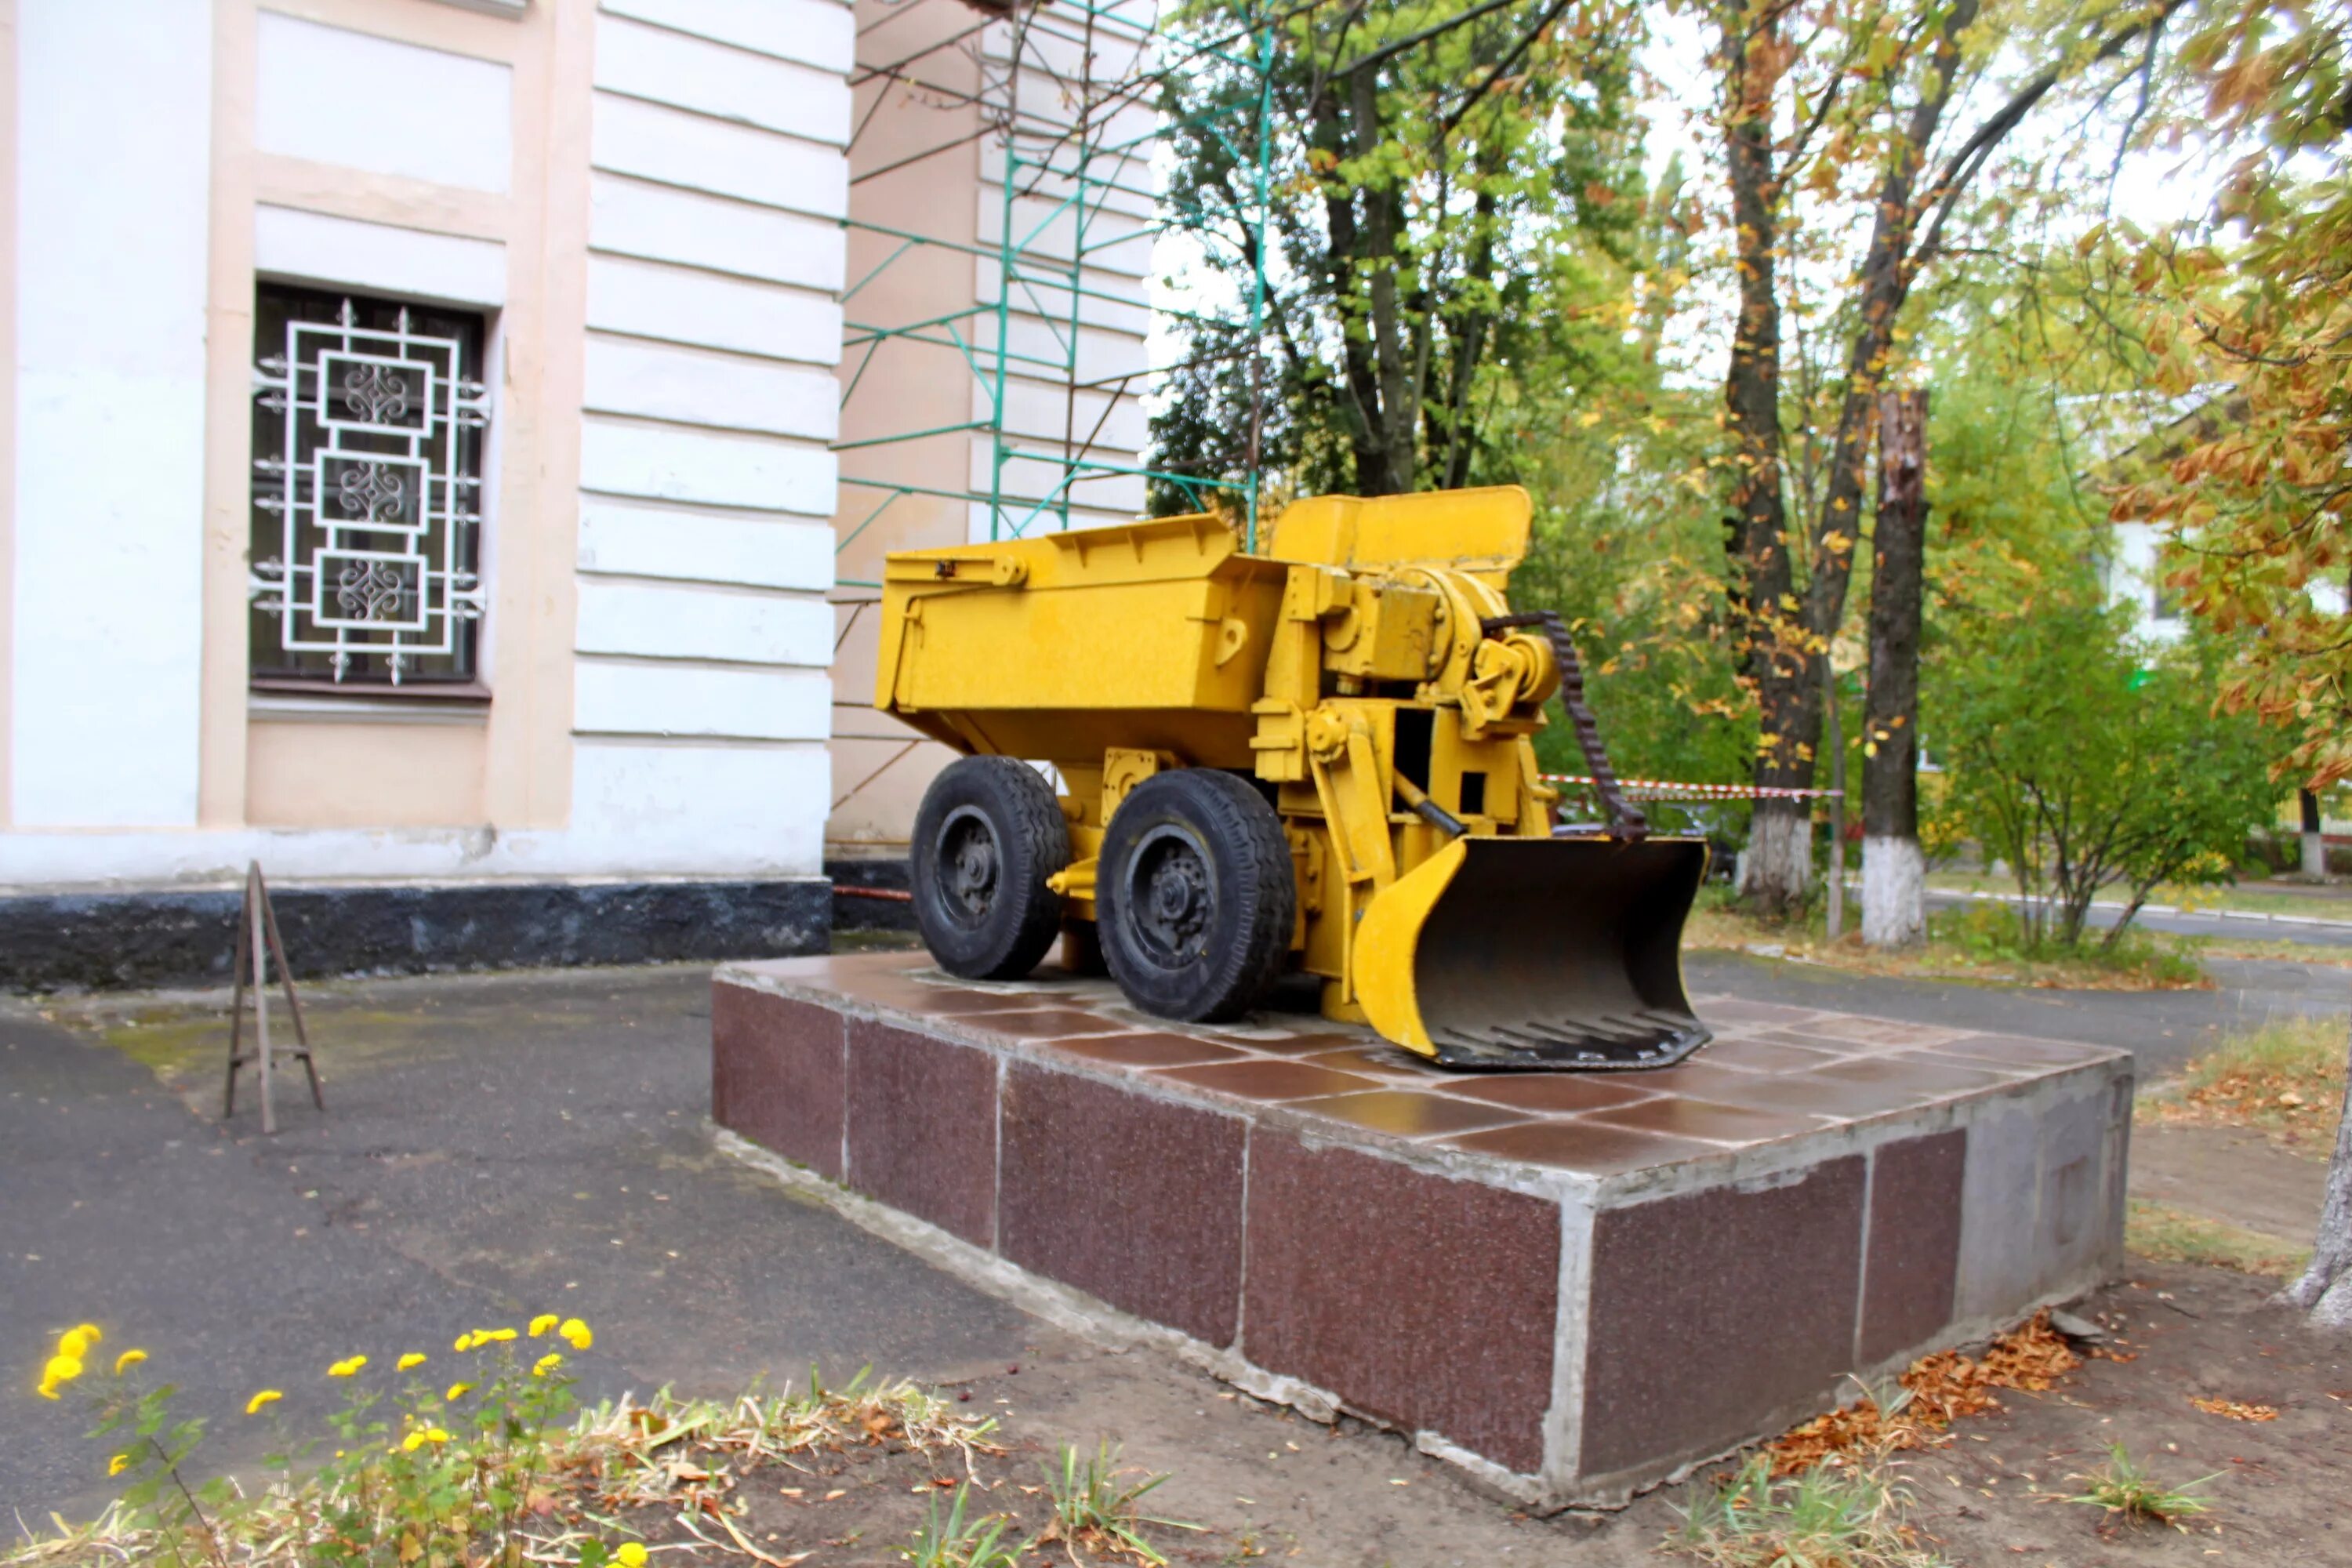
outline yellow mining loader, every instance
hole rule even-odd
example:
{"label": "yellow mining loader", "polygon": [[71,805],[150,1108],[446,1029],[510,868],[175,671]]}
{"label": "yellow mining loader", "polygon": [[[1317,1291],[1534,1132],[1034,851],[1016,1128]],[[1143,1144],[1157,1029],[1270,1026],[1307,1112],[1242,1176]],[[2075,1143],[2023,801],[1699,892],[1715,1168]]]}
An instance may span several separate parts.
{"label": "yellow mining loader", "polygon": [[[1504,589],[1527,547],[1532,508],[1512,487],[1367,499],[1321,496],[1287,506],[1255,554],[1216,516],[1200,515],[888,556],[885,571],[877,707],[962,752],[922,799],[909,847],[913,907],[927,946],[950,973],[988,980],[1024,975],[1064,936],[1066,961],[1101,963],[1139,1009],[1190,1022],[1235,1019],[1288,969],[1319,975],[1326,1016],[1369,1024],[1389,1040],[1456,1068],[1651,1068],[1676,1062],[1706,1040],[1680,981],[1679,935],[1706,865],[1703,841],[1654,837],[1618,788],[1584,700],[1575,651],[1557,615],[1511,611]],[[1562,696],[1609,820],[1561,826],[1530,742],[1556,690]],[[1031,763],[1051,763],[1060,792]]]}

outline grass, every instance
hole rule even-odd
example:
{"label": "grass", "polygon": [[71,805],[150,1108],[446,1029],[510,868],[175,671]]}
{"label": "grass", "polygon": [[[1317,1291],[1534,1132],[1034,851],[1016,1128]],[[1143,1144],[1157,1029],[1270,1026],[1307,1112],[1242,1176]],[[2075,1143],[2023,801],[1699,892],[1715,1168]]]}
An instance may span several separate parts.
{"label": "grass", "polygon": [[2153,1121],[2170,1124],[2242,1127],[2259,1131],[2282,1146],[2322,1156],[2331,1151],[2344,1099],[2347,1047],[2346,1021],[2336,1018],[2284,1016],[2229,1037],[2213,1049],[2192,1059],[2179,1077],[2155,1087],[2142,1099],[2141,1112]]}
{"label": "grass", "polygon": [[1801,920],[1765,921],[1738,909],[1730,889],[1717,883],[1703,890],[1685,931],[1686,946],[1748,952],[1859,973],[2074,989],[2144,990],[2209,988],[2197,940],[2127,931],[2113,950],[2103,950],[2095,937],[2076,950],[2027,949],[2021,941],[2021,927],[2014,911],[1998,904],[1972,905],[1932,911],[1925,943],[1895,952],[1866,948],[1859,941],[1859,904],[1848,902],[1849,928],[1835,943],[1826,940],[1825,910],[1818,900]]}
{"label": "grass", "polygon": [[[2352,921],[2352,897],[2242,882],[2209,886],[2161,885],[2151,893],[2149,902],[2189,910],[2236,910]],[[1928,873],[1927,887],[1937,891],[1988,892],[2005,896],[2016,893],[2014,879],[1979,872],[1949,870]],[[2100,895],[2106,901],[2122,902],[2127,895],[2118,887]]]}
{"label": "grass", "polygon": [[1827,1460],[1786,1479],[1774,1480],[1769,1456],[1754,1455],[1729,1479],[1697,1489],[1682,1528],[1666,1544],[1719,1568],[1942,1568],[1943,1559],[1923,1545],[1906,1518],[1915,1500],[1895,1473],[1895,1464],[1883,1455]]}
{"label": "grass", "polygon": [[1018,1568],[1023,1544],[1017,1540],[1008,1542],[1003,1540],[1009,1522],[1003,1514],[966,1518],[971,1489],[968,1482],[958,1487],[945,1519],[941,1519],[936,1496],[929,1500],[925,1521],[912,1544],[898,1549],[898,1555],[916,1568]]}
{"label": "grass", "polygon": [[1141,1514],[1141,1499],[1170,1478],[1155,1474],[1131,1483],[1121,1479],[1141,1473],[1119,1467],[1121,1450],[1105,1441],[1092,1458],[1082,1460],[1076,1447],[1061,1443],[1055,1461],[1045,1470],[1045,1484],[1053,1506],[1053,1519],[1035,1544],[1061,1542],[1076,1563],[1077,1548],[1127,1554],[1152,1565],[1167,1562],[1142,1536],[1146,1524],[1190,1531],[1200,1527]]}
{"label": "grass", "polygon": [[2131,1198],[2126,1206],[2126,1244],[2129,1252],[2153,1261],[2220,1267],[2252,1275],[2285,1279],[2300,1272],[2309,1259],[2309,1249],[2273,1237],[2144,1200]]}
{"label": "grass", "polygon": [[2158,1524],[2186,1531],[2182,1520],[2210,1512],[2210,1505],[2190,1492],[2218,1478],[2211,1476],[2174,1488],[2158,1484],[2130,1456],[2121,1441],[2110,1446],[2108,1461],[2093,1471],[2068,1478],[2084,1483],[2085,1491],[2063,1500],[2104,1510],[2110,1521],[2136,1524]]}

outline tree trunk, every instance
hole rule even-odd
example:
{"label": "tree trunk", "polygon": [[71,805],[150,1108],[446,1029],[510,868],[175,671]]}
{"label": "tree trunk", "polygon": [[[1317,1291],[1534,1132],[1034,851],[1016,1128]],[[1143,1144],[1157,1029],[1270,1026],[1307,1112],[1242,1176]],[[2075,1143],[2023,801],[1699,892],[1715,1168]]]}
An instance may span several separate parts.
{"label": "tree trunk", "polygon": [[1823,659],[1823,701],[1830,766],[1830,793],[1826,798],[1829,842],[1826,938],[1836,942],[1843,934],[1847,773],[1834,659]]}
{"label": "tree trunk", "polygon": [[1880,467],[1874,559],[1864,772],[1863,939],[1871,947],[1901,947],[1924,938],[1924,862],[1917,826],[1917,662],[1922,623],[1925,524],[1924,448],[1927,393],[1922,390],[1884,393],[1880,404]]}
{"label": "tree trunk", "polygon": [[[2278,1300],[2308,1312],[2308,1321],[2317,1327],[2352,1328],[2352,1066],[2348,1064],[2346,1092],[2312,1261],[2304,1274],[2281,1292]],[[2352,1064],[2352,1041],[2347,1041],[2347,1063]]]}
{"label": "tree trunk", "polygon": [[2301,816],[2301,867],[2304,877],[2315,880],[2324,879],[2326,874],[2324,822],[2316,792],[2307,789],[2298,791]]}

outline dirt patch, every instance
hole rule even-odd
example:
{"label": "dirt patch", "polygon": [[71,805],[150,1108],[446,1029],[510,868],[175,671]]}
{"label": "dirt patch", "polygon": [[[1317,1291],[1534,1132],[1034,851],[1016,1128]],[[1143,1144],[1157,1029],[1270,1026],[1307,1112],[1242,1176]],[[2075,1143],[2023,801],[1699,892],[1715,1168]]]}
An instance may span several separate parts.
{"label": "dirt patch", "polygon": [[2149,1123],[2144,1120],[2134,1129],[2130,1157],[2130,1193],[2134,1198],[2215,1220],[2223,1221],[2302,1247],[2308,1247],[2322,1207],[2328,1168],[2323,1159],[2282,1149],[2259,1132],[2239,1128]]}

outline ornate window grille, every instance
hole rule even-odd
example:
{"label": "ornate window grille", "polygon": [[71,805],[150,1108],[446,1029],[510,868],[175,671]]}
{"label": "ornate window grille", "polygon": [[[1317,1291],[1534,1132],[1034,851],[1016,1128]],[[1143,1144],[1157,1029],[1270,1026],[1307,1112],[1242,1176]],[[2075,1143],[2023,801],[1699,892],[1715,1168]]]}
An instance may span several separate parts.
{"label": "ornate window grille", "polygon": [[250,599],[252,681],[261,687],[328,683],[347,687],[474,682],[483,595],[479,574],[481,470],[488,393],[479,376],[484,325],[479,316],[391,300],[264,283],[257,288]]}

